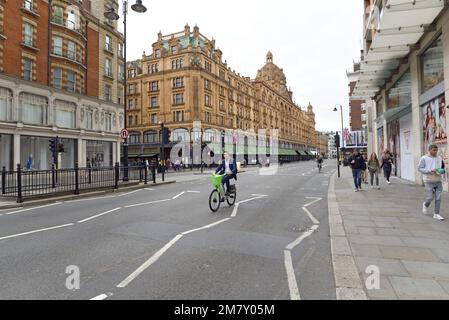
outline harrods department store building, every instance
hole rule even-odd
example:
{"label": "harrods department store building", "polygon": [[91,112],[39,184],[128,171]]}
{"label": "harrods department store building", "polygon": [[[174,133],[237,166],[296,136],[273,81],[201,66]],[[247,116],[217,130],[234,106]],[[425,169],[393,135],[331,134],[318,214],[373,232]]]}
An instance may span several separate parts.
{"label": "harrods department store building", "polygon": [[9,170],[14,169],[18,163],[35,170],[51,168],[53,161],[49,146],[49,140],[58,136],[63,149],[58,156],[58,168],[73,168],[76,162],[83,167],[88,162],[95,166],[109,166],[120,159],[120,147],[121,141],[119,134],[124,122],[123,110],[124,74],[123,36],[117,30],[117,22],[105,20],[103,13],[110,7],[118,8],[118,2],[114,0],[0,0],[0,168],[4,166]]}
{"label": "harrods department store building", "polygon": [[[159,153],[161,122],[171,130],[171,141],[197,142],[197,137],[192,131],[195,121],[200,121],[203,132],[203,140],[214,153],[221,152],[221,132],[225,130],[234,130],[244,132],[278,129],[279,145],[279,155],[288,158],[298,157],[316,149],[315,115],[311,104],[304,110],[293,101],[293,94],[288,88],[285,74],[274,62],[272,52],[267,53],[265,65],[259,70],[255,79],[244,77],[232,70],[222,58],[223,52],[215,46],[215,40],[210,40],[201,34],[198,27],[190,28],[187,24],[184,31],[164,36],[159,32],[157,42],[153,44],[151,55],[143,54],[142,59],[128,63],[128,77],[127,126],[130,131],[130,157]],[[257,150],[257,137],[245,133],[245,141],[242,148],[228,150],[251,157],[248,163],[255,162],[254,155],[262,150]],[[233,144],[233,137],[226,136],[226,144]]]}

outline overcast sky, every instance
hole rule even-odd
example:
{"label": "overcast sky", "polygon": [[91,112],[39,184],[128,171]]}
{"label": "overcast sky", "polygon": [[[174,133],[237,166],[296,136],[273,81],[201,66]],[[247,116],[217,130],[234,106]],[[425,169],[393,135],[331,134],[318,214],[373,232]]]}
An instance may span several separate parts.
{"label": "overcast sky", "polygon": [[[318,130],[341,130],[340,115],[332,111],[336,104],[341,104],[345,107],[344,112],[345,127],[349,125],[348,92],[348,81],[346,77],[346,70],[351,67],[352,62],[360,53],[362,34],[363,1],[357,0],[334,1],[330,0],[315,1],[297,0],[228,0],[224,1],[208,0],[186,0],[156,1],[142,0],[148,11],[144,14],[138,14],[129,9],[128,22],[128,60],[140,59],[144,50],[151,54],[151,44],[157,41],[157,34],[160,30],[164,36],[183,30],[187,22],[193,28],[197,23],[201,33],[210,39],[216,39],[216,46],[223,51],[223,60],[227,60],[229,66],[244,76],[255,78],[257,71],[265,64],[267,50],[272,50],[275,64],[284,69],[289,86],[293,92],[296,103],[304,107],[311,102],[315,109]],[[136,0],[129,0],[129,5],[133,4]]]}

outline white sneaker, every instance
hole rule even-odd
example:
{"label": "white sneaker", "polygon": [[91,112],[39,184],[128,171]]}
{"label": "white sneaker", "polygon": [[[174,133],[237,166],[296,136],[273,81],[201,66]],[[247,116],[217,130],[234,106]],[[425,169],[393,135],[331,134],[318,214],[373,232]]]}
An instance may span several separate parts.
{"label": "white sneaker", "polygon": [[423,207],[422,211],[424,215],[427,215],[428,213],[428,206],[427,208],[425,203],[423,203]]}
{"label": "white sneaker", "polygon": [[390,185],[392,183],[390,181],[386,181],[388,182],[386,183]]}
{"label": "white sneaker", "polygon": [[359,192],[359,189],[355,189],[355,192]]}
{"label": "white sneaker", "polygon": [[433,218],[440,221],[444,221],[445,219],[445,218],[438,214],[435,214]]}

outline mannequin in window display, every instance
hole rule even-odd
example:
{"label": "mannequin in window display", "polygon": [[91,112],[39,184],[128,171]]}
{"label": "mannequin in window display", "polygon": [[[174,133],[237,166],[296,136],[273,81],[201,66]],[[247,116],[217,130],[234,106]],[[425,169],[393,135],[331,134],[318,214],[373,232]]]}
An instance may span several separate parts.
{"label": "mannequin in window display", "polygon": [[429,105],[428,104],[426,111],[425,131],[426,137],[427,145],[431,145],[435,143],[435,124],[436,126],[434,114],[431,106]]}
{"label": "mannequin in window display", "polygon": [[447,131],[446,124],[447,126],[446,117],[446,108],[444,100],[441,100],[439,106],[439,133],[438,135],[440,142],[444,142],[447,138]]}
{"label": "mannequin in window display", "polygon": [[33,156],[34,155],[30,154],[29,158],[28,158],[26,166],[27,170],[32,170],[33,166]]}

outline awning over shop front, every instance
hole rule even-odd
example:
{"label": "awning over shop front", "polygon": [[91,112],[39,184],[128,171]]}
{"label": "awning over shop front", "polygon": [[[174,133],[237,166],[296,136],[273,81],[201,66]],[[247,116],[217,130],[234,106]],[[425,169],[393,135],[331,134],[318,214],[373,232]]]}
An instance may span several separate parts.
{"label": "awning over shop front", "polygon": [[[370,48],[366,53],[360,67],[359,78],[353,92],[352,99],[358,99],[365,100],[373,98],[380,90],[386,81],[399,66],[404,58],[406,58],[410,51],[428,29],[444,7],[445,1],[439,0],[422,0],[418,1],[408,0],[390,0],[384,4],[384,6],[379,14],[378,6],[374,6],[367,20],[366,25],[365,35],[374,34]],[[371,27],[377,25],[377,29],[373,31]]]}

